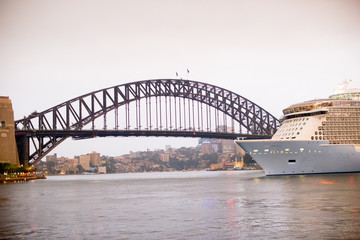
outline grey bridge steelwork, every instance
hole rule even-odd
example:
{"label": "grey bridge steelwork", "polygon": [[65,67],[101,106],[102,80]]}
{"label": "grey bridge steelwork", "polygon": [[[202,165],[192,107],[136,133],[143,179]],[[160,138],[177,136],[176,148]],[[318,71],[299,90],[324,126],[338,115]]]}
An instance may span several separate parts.
{"label": "grey bridge steelwork", "polygon": [[[166,79],[158,79],[133,82],[99,90],[75,98],[39,113],[35,112],[22,119],[15,121],[16,137],[20,161],[25,166],[30,166],[40,161],[43,157],[67,138],[79,139],[110,136],[161,136],[196,137],[233,139],[244,137],[252,139],[270,138],[276,131],[280,125],[279,121],[272,115],[259,106],[247,99],[231,91],[209,84],[190,80]],[[103,127],[99,129],[94,128],[101,118],[103,115]],[[107,129],[110,122],[115,127]],[[120,122],[124,122],[124,127],[120,127]],[[109,118],[109,113],[113,113],[113,117]],[[86,130],[85,125],[91,126]],[[132,129],[131,124],[135,125]]]}

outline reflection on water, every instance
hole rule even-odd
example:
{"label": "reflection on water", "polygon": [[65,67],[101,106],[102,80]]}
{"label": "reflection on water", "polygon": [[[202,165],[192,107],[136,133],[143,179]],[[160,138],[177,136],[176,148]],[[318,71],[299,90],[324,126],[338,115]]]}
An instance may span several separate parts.
{"label": "reflection on water", "polygon": [[158,173],[136,173],[130,174],[78,176],[54,176],[47,179],[23,183],[0,184],[0,239],[97,239],[101,238],[118,239],[272,239],[358,239],[360,235],[360,173],[347,174],[265,177],[262,171],[232,171],[230,172],[180,172]]}

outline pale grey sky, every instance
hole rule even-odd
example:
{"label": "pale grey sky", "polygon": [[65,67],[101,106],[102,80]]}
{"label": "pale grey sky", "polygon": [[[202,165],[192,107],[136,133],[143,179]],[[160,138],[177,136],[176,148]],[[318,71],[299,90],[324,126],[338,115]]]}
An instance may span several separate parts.
{"label": "pale grey sky", "polygon": [[[346,79],[353,79],[353,87],[360,87],[360,0],[354,0],[147,0],[0,0],[0,95],[10,97],[13,103],[16,120],[36,110],[41,111],[83,94],[99,89],[134,81],[159,78],[176,78],[175,72],[179,72],[183,77],[220,86],[231,90],[253,101],[279,118],[282,109],[293,103],[315,98],[328,97],[336,87],[338,83]],[[173,147],[194,146],[198,140],[173,138],[108,138],[98,140],[74,141],[68,140],[53,151],[69,157],[95,150],[102,154],[117,155],[132,151],[161,148],[170,143]],[[185,74],[188,67],[191,74]]]}

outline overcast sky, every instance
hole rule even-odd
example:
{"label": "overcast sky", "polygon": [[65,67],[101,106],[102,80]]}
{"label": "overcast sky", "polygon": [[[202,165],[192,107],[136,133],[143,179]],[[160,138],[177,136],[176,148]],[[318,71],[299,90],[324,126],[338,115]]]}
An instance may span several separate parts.
{"label": "overcast sky", "polygon": [[[329,96],[341,81],[352,78],[352,86],[360,89],[360,0],[126,0],[0,0],[0,96],[9,96],[12,101],[16,120],[35,111],[42,111],[68,100],[95,90],[134,81],[161,78],[176,78],[176,71],[184,78],[209,83],[231,90],[253,101],[277,117],[281,116],[282,109],[294,103]],[[197,139],[161,138],[108,138],[82,141],[67,140],[52,152],[69,157],[94,150],[107,155],[118,155],[133,151],[162,148],[168,143],[175,147],[196,145]],[[185,69],[191,70],[189,76]]]}

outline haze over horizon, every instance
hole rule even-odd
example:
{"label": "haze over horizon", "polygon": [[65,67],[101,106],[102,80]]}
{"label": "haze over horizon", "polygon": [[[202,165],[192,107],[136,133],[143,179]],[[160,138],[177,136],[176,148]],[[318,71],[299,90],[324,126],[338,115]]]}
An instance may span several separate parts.
{"label": "haze over horizon", "polygon": [[[346,79],[352,79],[352,87],[360,88],[360,0],[295,0],[291,1],[279,0],[223,0],[183,0],[166,1],[162,0],[103,0],[0,0],[0,96],[9,96],[12,101],[16,120],[35,111],[43,111],[68,100],[95,90],[140,80],[164,78],[182,78],[213,84],[233,91],[251,100],[279,118],[282,109],[294,103],[330,96],[339,83]],[[174,147],[196,146],[198,139],[168,138],[133,138],[94,139],[79,141],[67,140],[49,154],[68,156],[83,154],[94,150],[102,154],[115,156],[134,151],[162,148],[169,144]]]}

